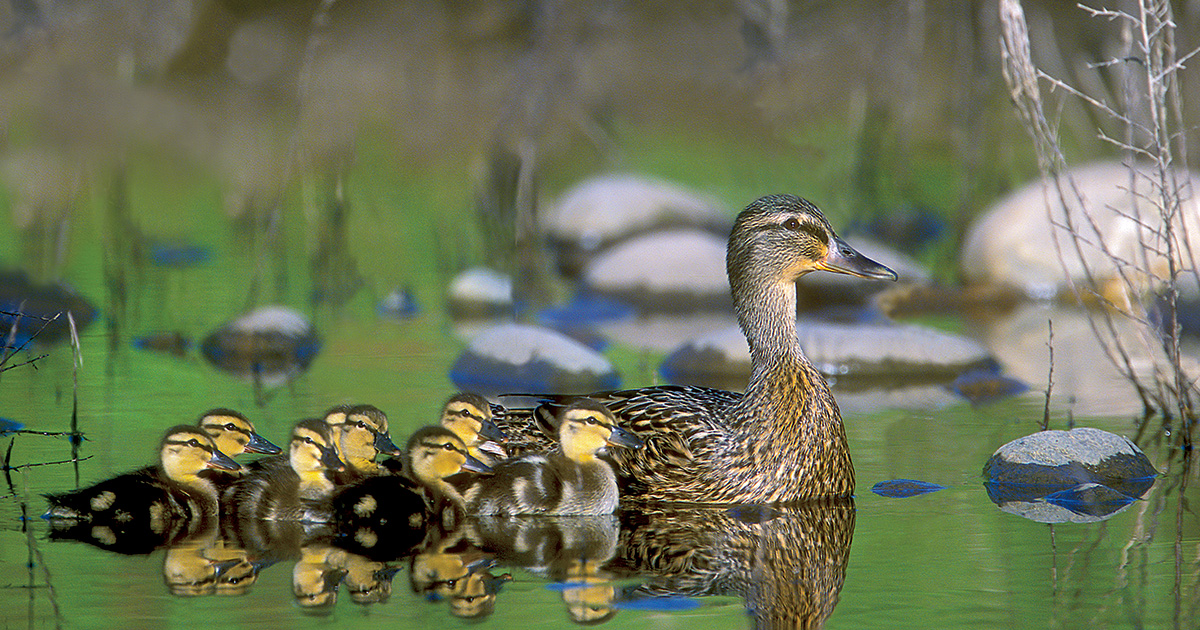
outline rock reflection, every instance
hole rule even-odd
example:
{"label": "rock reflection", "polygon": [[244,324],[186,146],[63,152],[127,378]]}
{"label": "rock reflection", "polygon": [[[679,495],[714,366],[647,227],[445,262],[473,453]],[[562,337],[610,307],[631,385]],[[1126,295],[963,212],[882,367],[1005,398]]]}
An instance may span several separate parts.
{"label": "rock reflection", "polygon": [[[393,557],[369,557],[347,548],[355,539],[352,532],[335,532],[329,526],[290,522],[229,522],[186,538],[163,543],[163,579],[168,591],[176,596],[243,595],[250,591],[264,569],[291,562],[293,600],[306,614],[327,615],[335,611],[341,590],[357,605],[386,604],[392,598],[393,578],[406,567],[412,593],[430,603],[445,604],[457,618],[484,619],[505,603],[501,588],[513,579],[511,570],[520,569],[548,581],[548,588],[559,594],[569,619],[580,624],[602,624],[626,609],[669,611],[687,608],[706,596],[735,596],[741,598],[755,628],[811,628],[823,626],[840,599],[856,515],[851,500],[786,507],[643,507],[611,517],[473,517],[451,532],[430,532],[419,548],[404,550]],[[116,545],[89,532],[75,531],[77,540],[120,553],[148,554],[146,546]],[[68,538],[56,529],[55,540]]]}

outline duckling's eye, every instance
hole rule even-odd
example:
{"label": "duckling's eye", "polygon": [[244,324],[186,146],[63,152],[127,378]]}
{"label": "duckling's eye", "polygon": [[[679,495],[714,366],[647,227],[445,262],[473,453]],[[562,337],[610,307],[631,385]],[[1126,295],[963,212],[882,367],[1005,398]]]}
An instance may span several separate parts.
{"label": "duckling's eye", "polygon": [[235,431],[237,427],[232,423],[226,423],[224,426],[225,429],[231,431]]}
{"label": "duckling's eye", "polygon": [[200,445],[199,441],[197,439],[193,438],[186,442],[186,445],[193,447],[199,447]]}
{"label": "duckling's eye", "polygon": [[447,451],[455,451],[457,450],[454,445],[448,443],[444,444],[443,444],[442,448]]}
{"label": "duckling's eye", "polygon": [[598,420],[593,417],[588,417],[586,421],[588,425],[594,425],[592,426],[599,424]]}
{"label": "duckling's eye", "polygon": [[783,224],[783,227],[789,230],[796,231],[800,229],[800,223],[795,217],[787,219]]}

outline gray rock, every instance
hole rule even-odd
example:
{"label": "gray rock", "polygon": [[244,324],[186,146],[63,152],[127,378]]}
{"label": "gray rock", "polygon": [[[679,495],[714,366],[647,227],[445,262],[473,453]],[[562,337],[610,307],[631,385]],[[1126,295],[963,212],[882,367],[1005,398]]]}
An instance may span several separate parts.
{"label": "gray rock", "polygon": [[501,324],[484,330],[472,340],[450,369],[450,378],[459,389],[489,393],[529,392],[534,393],[582,393],[619,387],[619,378],[611,363],[602,355],[582,344],[556,331],[539,327],[514,324]]}
{"label": "gray rock", "polygon": [[714,198],[659,179],[627,174],[607,174],[591,178],[564,192],[543,217],[547,237],[557,251],[560,265],[567,275],[577,276],[592,256],[615,243],[645,232],[667,228],[690,227],[710,231],[723,239],[728,236],[732,223],[732,218],[725,205]]}
{"label": "gray rock", "polygon": [[202,354],[216,367],[262,386],[277,386],[290,381],[307,368],[320,349],[320,341],[310,322],[299,311],[283,306],[266,306],[247,313],[222,326],[205,338],[201,346]]}
{"label": "gray rock", "polygon": [[[842,324],[802,320],[797,321],[798,339],[808,358],[827,376],[900,379],[909,378],[924,380],[951,379],[967,368],[985,364],[991,358],[986,349],[972,340],[945,332],[913,325]],[[709,378],[734,379],[744,382],[750,377],[751,365],[747,343],[740,329],[733,325],[693,339],[671,353],[663,362],[659,372],[670,382],[690,383]]]}
{"label": "gray rock", "polygon": [[589,263],[584,274],[584,283],[590,290],[649,310],[675,312],[709,309],[727,310],[732,306],[725,265],[726,237],[718,237],[700,230],[681,229],[650,233],[630,239],[602,253]]}
{"label": "gray rock", "polygon": [[510,277],[497,271],[482,267],[474,267],[464,271],[452,280],[448,289],[448,305],[451,316],[457,318],[484,318],[510,313],[513,305],[513,283]]}
{"label": "gray rock", "polygon": [[[1039,432],[1005,444],[990,458],[983,470],[989,497],[1003,509],[1040,522],[1086,521],[1111,516],[1141,496],[1153,485],[1157,472],[1142,451],[1127,438],[1099,429],[1083,427],[1067,431],[1055,430]],[[1060,510],[1066,510],[1077,517],[1062,514]]]}

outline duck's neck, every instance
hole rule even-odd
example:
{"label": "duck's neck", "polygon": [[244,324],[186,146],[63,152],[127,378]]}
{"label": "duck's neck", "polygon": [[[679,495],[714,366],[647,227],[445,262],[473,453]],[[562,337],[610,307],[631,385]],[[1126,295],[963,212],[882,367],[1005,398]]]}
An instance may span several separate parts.
{"label": "duck's neck", "polygon": [[767,282],[734,288],[734,301],[738,306],[737,316],[742,330],[748,341],[753,367],[753,371],[747,391],[747,398],[757,395],[762,388],[771,384],[772,377],[800,369],[813,369],[812,365],[804,355],[797,340],[796,327],[796,291],[794,282]]}
{"label": "duck's neck", "polygon": [[319,469],[296,470],[299,477],[298,493],[301,498],[308,499],[319,499],[329,495],[333,491],[335,487],[323,468]]}
{"label": "duck's neck", "polygon": [[217,505],[219,494],[214,484],[208,479],[195,472],[181,472],[167,468],[167,475],[174,481],[188,488],[192,496],[202,501],[210,508]]}
{"label": "duck's neck", "polygon": [[738,458],[749,466],[748,477],[761,482],[759,490],[748,497],[766,502],[784,501],[822,496],[842,496],[852,494],[854,486],[853,469],[840,412],[825,380],[803,353],[796,337],[796,293],[794,282],[776,282],[743,287],[740,295],[735,291],[739,321],[748,341],[753,363],[752,375],[743,398],[731,412],[728,422],[737,429],[730,434],[729,456]]}

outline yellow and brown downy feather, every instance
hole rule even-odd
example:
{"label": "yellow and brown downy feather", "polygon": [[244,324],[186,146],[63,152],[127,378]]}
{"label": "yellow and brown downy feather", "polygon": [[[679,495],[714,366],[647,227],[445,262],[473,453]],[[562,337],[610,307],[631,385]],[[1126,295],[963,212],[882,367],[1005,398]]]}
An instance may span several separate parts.
{"label": "yellow and brown downy feather", "polygon": [[510,456],[501,444],[507,439],[506,434],[499,429],[493,418],[496,411],[503,412],[502,406],[492,404],[479,394],[464,392],[453,395],[444,403],[439,424],[455,433],[466,446],[471,456],[489,466]]}
{"label": "yellow and brown downy feather", "polygon": [[641,441],[616,425],[616,419],[607,408],[591,399],[583,398],[574,401],[562,410],[558,424],[559,445],[543,455],[530,455],[497,463],[491,476],[472,479],[463,489],[468,513],[490,515],[544,514],[551,515],[600,515],[613,513],[617,508],[619,496],[615,473],[609,463],[598,457],[607,445],[623,446],[635,449],[641,447]]}
{"label": "yellow and brown downy feather", "polygon": [[335,478],[338,484],[348,484],[367,477],[394,472],[376,462],[379,455],[398,456],[402,453],[390,438],[387,417],[383,411],[369,404],[337,406],[329,410],[324,417],[325,421],[334,431],[334,437],[338,455],[346,465],[346,470]]}
{"label": "yellow and brown downy feather", "polygon": [[[722,504],[798,502],[816,498],[851,496],[854,491],[854,473],[840,411],[825,380],[804,354],[796,338],[796,278],[820,269],[867,278],[895,280],[895,272],[865,257],[838,238],[821,212],[809,202],[792,195],[773,195],[758,199],[738,215],[727,249],[727,268],[735,311],[750,348],[753,370],[745,394],[700,387],[660,386],[588,395],[612,410],[622,426],[645,442],[645,449],[611,453],[622,480],[624,496],[643,501]],[[508,409],[510,424],[500,424],[505,431],[537,436],[537,413]],[[562,403],[553,400],[549,405],[551,412]]]}
{"label": "yellow and brown downy feather", "polygon": [[279,521],[328,522],[330,518],[328,500],[335,490],[334,475],[346,467],[337,456],[332,428],[322,419],[308,419],[297,423],[292,431],[288,454],[261,459],[251,464],[248,473],[224,494],[231,507],[230,513],[237,519],[257,519]]}
{"label": "yellow and brown downy feather", "polygon": [[464,472],[489,473],[490,468],[469,455],[465,446],[455,433],[441,426],[421,428],[411,436],[405,450],[404,474],[368,477],[338,492],[333,501],[333,510],[341,533],[360,546],[377,552],[382,538],[390,549],[409,550],[423,544],[430,529],[453,530],[464,513],[464,499],[456,488],[448,483],[446,479]]}
{"label": "yellow and brown downy feather", "polygon": [[159,464],[99,482],[92,486],[66,493],[45,495],[50,507],[43,516],[53,521],[67,520],[85,524],[95,539],[87,541],[108,548],[123,547],[126,552],[167,543],[185,537],[219,515],[219,502],[217,488],[199,473],[206,469],[238,470],[239,465],[216,449],[211,438],[197,427],[181,425],[169,429],[160,444]]}
{"label": "yellow and brown downy feather", "polygon": [[[276,455],[282,452],[282,449],[257,433],[252,423],[242,414],[229,408],[214,408],[202,414],[197,422],[197,426],[210,436],[218,450],[231,458],[235,458],[245,453]],[[215,484],[220,491],[229,486],[242,476],[247,469],[243,468],[236,471],[206,470],[203,475]]]}

